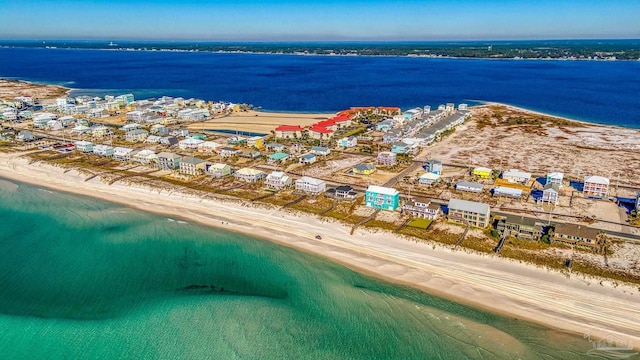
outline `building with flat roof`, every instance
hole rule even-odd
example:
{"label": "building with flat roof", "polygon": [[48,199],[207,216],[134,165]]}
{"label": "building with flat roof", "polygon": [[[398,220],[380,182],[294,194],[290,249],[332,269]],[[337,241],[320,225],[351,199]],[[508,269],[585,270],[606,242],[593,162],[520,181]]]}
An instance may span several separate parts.
{"label": "building with flat roof", "polygon": [[366,206],[377,209],[392,211],[395,211],[399,207],[400,199],[400,193],[396,190],[397,189],[373,185],[370,185],[366,191],[365,196],[365,202]]}
{"label": "building with flat roof", "polygon": [[488,204],[457,199],[450,199],[448,206],[448,219],[453,222],[483,228],[489,226],[490,216],[490,208]]}

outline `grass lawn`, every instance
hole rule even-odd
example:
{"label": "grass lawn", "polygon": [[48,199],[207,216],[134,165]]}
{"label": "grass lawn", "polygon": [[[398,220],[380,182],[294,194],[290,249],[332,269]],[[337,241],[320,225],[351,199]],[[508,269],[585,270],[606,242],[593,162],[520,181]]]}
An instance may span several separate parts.
{"label": "grass lawn", "polygon": [[432,220],[420,218],[413,218],[407,225],[407,226],[426,230],[431,224]]}

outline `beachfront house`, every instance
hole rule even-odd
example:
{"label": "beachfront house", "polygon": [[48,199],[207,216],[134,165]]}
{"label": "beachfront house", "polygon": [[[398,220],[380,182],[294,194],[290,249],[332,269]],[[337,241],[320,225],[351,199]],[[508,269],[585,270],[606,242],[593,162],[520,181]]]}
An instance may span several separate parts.
{"label": "beachfront house", "polygon": [[311,153],[317,156],[321,156],[325,157],[329,155],[331,151],[330,150],[328,147],[316,146],[312,146],[311,151]]}
{"label": "beachfront house", "polygon": [[311,153],[308,153],[303,155],[299,158],[299,162],[302,164],[313,164],[317,159],[316,155],[315,155]]}
{"label": "beachfront house", "polygon": [[429,185],[429,186],[440,181],[440,175],[434,173],[428,172],[423,174],[418,178],[420,186],[421,185]]}
{"label": "beachfront house", "polygon": [[551,241],[596,251],[600,251],[602,248],[602,243],[604,239],[604,233],[600,230],[591,228],[580,224],[563,223],[553,226]]}
{"label": "beachfront house", "polygon": [[292,125],[281,125],[275,128],[274,135],[276,139],[282,138],[280,139],[286,139],[295,138],[299,139],[302,137],[302,133],[304,129],[298,125],[290,126]]}
{"label": "beachfront house", "polygon": [[370,175],[376,171],[376,167],[375,166],[371,164],[361,163],[362,164],[358,164],[352,168],[352,173],[355,175]]}
{"label": "beachfront house", "polygon": [[290,187],[293,182],[292,178],[287,175],[281,171],[275,171],[266,176],[265,182],[266,189],[273,190],[279,190]]}
{"label": "beachfront house", "polygon": [[441,161],[433,159],[430,159],[432,160],[428,160],[423,166],[423,169],[428,172],[439,175],[441,175],[443,170],[443,165]]}
{"label": "beachfront house", "polygon": [[295,181],[295,189],[299,191],[316,195],[321,193],[326,190],[326,184],[324,180],[314,178],[306,176],[304,176],[299,179]]}
{"label": "beachfront house", "polygon": [[483,184],[480,183],[472,182],[461,180],[455,184],[455,190],[468,192],[479,193],[483,190]]}
{"label": "beachfront house", "polygon": [[357,197],[357,193],[351,186],[347,185],[343,185],[337,187],[328,189],[326,194],[329,196],[334,197],[340,199],[345,199],[349,200],[354,199]]}
{"label": "beachfront house", "polygon": [[545,185],[551,184],[555,184],[559,186],[561,189],[563,180],[564,174],[560,172],[547,173]]}
{"label": "beachfront house", "polygon": [[542,197],[540,198],[540,202],[545,203],[553,204],[557,205],[559,202],[559,198],[560,190],[559,186],[555,183],[547,183],[544,188],[543,192],[542,193]]}
{"label": "beachfront house", "polygon": [[114,148],[111,146],[100,144],[93,146],[93,153],[96,155],[105,157],[109,157],[113,156],[114,152]]}
{"label": "beachfront house", "polygon": [[231,174],[232,172],[231,166],[227,164],[222,163],[208,164],[208,162],[205,166],[205,172],[215,178],[219,178],[227,176]]}
{"label": "beachfront house", "polygon": [[181,156],[174,153],[168,152],[162,152],[157,155],[156,167],[163,170],[176,170],[180,168]]}
{"label": "beachfront house", "polygon": [[142,129],[137,129],[129,131],[125,134],[125,140],[129,142],[142,142],[146,139],[149,134],[150,133],[146,130]]}
{"label": "beachfront house", "polygon": [[278,164],[286,161],[290,158],[289,154],[288,154],[284,152],[277,152],[273,154],[272,154],[267,157],[267,163],[270,164]]}
{"label": "beachfront house", "polygon": [[473,169],[472,175],[481,178],[488,179],[492,177],[492,169],[484,167],[477,167]]}
{"label": "beachfront house", "polygon": [[366,206],[376,209],[386,210],[391,211],[395,211],[399,207],[400,199],[400,193],[396,190],[397,189],[373,185],[370,185],[366,191],[365,196],[365,202]]}
{"label": "beachfront house", "polygon": [[496,230],[503,236],[511,236],[524,239],[537,241],[541,238],[543,230],[542,227],[535,218],[526,217],[521,215],[507,215],[500,218],[496,223]]}
{"label": "beachfront house", "polygon": [[448,213],[447,217],[449,221],[461,224],[484,228],[489,225],[490,217],[490,208],[488,204],[457,199],[450,199],[448,206]]}
{"label": "beachfront house", "polygon": [[357,138],[354,136],[349,136],[351,137],[346,137],[339,139],[335,142],[337,147],[346,148],[351,148],[357,146]]}
{"label": "beachfront house", "polygon": [[608,178],[597,176],[589,176],[585,177],[583,189],[583,192],[586,196],[600,198],[609,196],[609,188],[610,182]]}
{"label": "beachfront house", "polygon": [[376,163],[377,165],[386,166],[392,166],[396,165],[397,161],[397,154],[389,151],[383,151],[378,154],[376,158]]}
{"label": "beachfront house", "polygon": [[404,214],[405,213],[411,214],[414,217],[427,219],[432,220],[436,220],[440,216],[441,212],[441,206],[437,204],[433,203],[426,199],[415,198],[407,201],[402,210]]}
{"label": "beachfront house", "polygon": [[156,161],[157,157],[157,156],[155,152],[151,150],[146,149],[138,152],[131,159],[143,165],[148,165]]}
{"label": "beachfront house", "polygon": [[531,178],[531,174],[526,172],[521,171],[516,169],[509,169],[511,170],[507,170],[502,173],[502,179],[504,179],[512,183],[517,183],[525,185],[528,183]]}
{"label": "beachfront house", "polygon": [[130,161],[132,157],[135,153],[135,150],[131,148],[121,147],[115,147],[113,150],[113,158],[120,161]]}
{"label": "beachfront house", "polygon": [[89,153],[93,152],[93,147],[94,147],[93,143],[88,141],[81,140],[79,141],[74,142],[74,146],[77,151],[85,153]]}
{"label": "beachfront house", "polygon": [[180,160],[179,169],[179,173],[187,175],[196,176],[202,174],[205,170],[206,164],[205,160],[190,156],[185,156]]}
{"label": "beachfront house", "polygon": [[248,168],[243,168],[235,172],[234,175],[237,179],[243,181],[253,183],[251,182],[256,182],[261,180],[266,177],[266,173],[260,170],[246,167]]}
{"label": "beachfront house", "polygon": [[21,131],[19,131],[15,138],[17,140],[15,141],[24,142],[29,142],[35,140],[35,136],[34,135],[31,131],[25,130]]}

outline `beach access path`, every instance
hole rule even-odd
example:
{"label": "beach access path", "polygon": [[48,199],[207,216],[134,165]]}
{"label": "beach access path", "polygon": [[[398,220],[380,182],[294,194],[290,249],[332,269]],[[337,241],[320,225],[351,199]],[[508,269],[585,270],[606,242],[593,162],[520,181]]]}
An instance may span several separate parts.
{"label": "beach access path", "polygon": [[109,186],[97,177],[85,182],[86,176],[74,171],[69,171],[41,162],[30,164],[28,159],[15,154],[1,154],[0,159],[0,177],[114,202],[142,210],[181,218],[210,226],[261,237],[273,242],[330,259],[358,271],[390,281],[411,286],[442,297],[504,315],[581,335],[589,333],[594,338],[611,335],[629,342],[640,349],[640,291],[637,286],[630,286],[565,274],[502,258],[465,252],[438,245],[414,241],[386,231],[371,232],[359,228],[352,236],[348,226],[315,216],[269,206],[256,206],[242,200],[221,197],[212,199],[199,196],[192,191],[187,193],[178,188],[166,189],[153,188],[147,185],[116,183]]}

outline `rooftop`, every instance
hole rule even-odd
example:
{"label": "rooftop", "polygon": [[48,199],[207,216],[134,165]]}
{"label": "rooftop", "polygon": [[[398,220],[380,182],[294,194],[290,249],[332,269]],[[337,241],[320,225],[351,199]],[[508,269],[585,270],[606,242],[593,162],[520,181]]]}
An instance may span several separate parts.
{"label": "rooftop", "polygon": [[490,208],[488,204],[463,200],[461,199],[450,199],[448,206],[449,210],[453,209],[486,215],[489,214]]}

